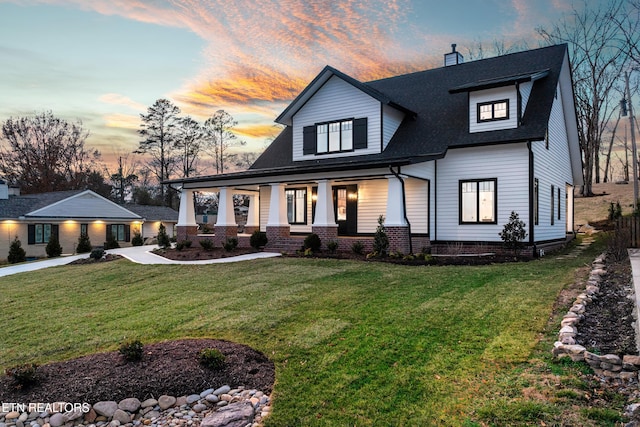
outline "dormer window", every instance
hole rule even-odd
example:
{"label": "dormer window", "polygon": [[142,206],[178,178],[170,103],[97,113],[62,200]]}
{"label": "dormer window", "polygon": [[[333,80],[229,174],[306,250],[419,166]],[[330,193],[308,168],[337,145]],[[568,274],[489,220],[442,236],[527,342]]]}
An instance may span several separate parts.
{"label": "dormer window", "polygon": [[505,120],[509,119],[509,99],[503,99],[503,100],[487,102],[477,104],[477,108],[478,122],[483,122],[499,120]]}
{"label": "dormer window", "polygon": [[303,128],[303,154],[328,154],[344,152],[351,152],[355,150],[367,148],[367,118],[350,119],[341,120],[316,124],[312,126],[307,126]]}
{"label": "dormer window", "polygon": [[345,151],[349,151],[353,150],[353,120],[347,120],[316,125],[317,141],[317,148],[316,153],[328,153]]}

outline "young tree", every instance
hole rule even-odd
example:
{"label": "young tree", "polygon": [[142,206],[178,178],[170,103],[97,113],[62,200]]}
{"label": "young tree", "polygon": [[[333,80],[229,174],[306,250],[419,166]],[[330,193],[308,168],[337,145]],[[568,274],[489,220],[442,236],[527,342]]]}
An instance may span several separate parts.
{"label": "young tree", "polygon": [[514,256],[518,255],[522,241],[526,238],[527,234],[525,227],[527,226],[523,221],[519,219],[519,215],[514,211],[512,211],[508,222],[504,225],[503,230],[499,232],[499,235],[503,241],[506,248],[512,249]]}
{"label": "young tree", "polygon": [[[180,109],[167,99],[159,99],[147,110],[147,114],[140,114],[142,122],[139,133],[144,139],[139,142],[139,147],[136,151],[136,153],[150,154],[151,158],[148,164],[150,170],[153,172],[159,183],[170,178],[175,169],[177,160],[175,147],[177,138]],[[164,185],[160,184],[160,196],[165,205],[167,202],[167,193]]]}
{"label": "young tree", "polygon": [[198,122],[187,116],[179,120],[178,134],[178,138],[176,143],[176,147],[179,152],[178,156],[182,171],[182,177],[187,177],[196,172],[197,161],[202,149],[203,138],[204,134],[201,126]]}
{"label": "young tree", "polygon": [[88,133],[79,121],[72,123],[54,116],[50,110],[30,117],[9,118],[2,124],[2,139],[0,143],[0,173],[10,183],[20,185],[22,193],[27,194],[86,188],[87,179],[100,155],[99,151],[90,151],[85,148],[85,143]]}
{"label": "young tree", "polygon": [[121,204],[123,204],[127,198],[132,193],[134,185],[138,178],[135,172],[138,166],[138,162],[135,160],[130,160],[129,155],[125,154],[118,157],[118,170],[114,173],[109,173],[108,168],[107,170],[111,183],[111,194],[114,200]]}
{"label": "young tree", "polygon": [[215,170],[217,174],[222,173],[228,168],[228,162],[231,156],[228,150],[231,146],[244,145],[246,142],[238,140],[236,135],[232,132],[237,123],[231,115],[223,110],[218,110],[216,113],[206,120],[203,127],[208,145],[213,156]]}
{"label": "young tree", "polygon": [[26,251],[21,247],[21,242],[16,235],[10,246],[8,257],[8,262],[12,264],[26,261]]}

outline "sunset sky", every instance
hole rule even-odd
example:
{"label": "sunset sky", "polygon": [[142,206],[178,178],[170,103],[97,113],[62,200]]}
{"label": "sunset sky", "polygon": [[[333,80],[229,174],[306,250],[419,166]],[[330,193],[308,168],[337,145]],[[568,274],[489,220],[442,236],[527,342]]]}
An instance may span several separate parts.
{"label": "sunset sky", "polygon": [[181,108],[183,114],[202,121],[219,109],[224,109],[237,119],[239,137],[249,142],[244,149],[258,151],[276,131],[273,120],[325,65],[330,65],[362,81],[440,66],[452,43],[457,43],[459,51],[468,58],[468,49],[481,41],[487,48],[496,40],[509,44],[526,40],[531,48],[540,46],[534,28],[550,25],[571,8],[571,0],[473,0],[449,2],[438,0],[304,1],[278,0],[0,0],[0,121],[47,110],[68,120],[80,119],[91,134],[86,144],[101,151],[106,161],[138,148],[140,115],[159,98],[168,98]]}

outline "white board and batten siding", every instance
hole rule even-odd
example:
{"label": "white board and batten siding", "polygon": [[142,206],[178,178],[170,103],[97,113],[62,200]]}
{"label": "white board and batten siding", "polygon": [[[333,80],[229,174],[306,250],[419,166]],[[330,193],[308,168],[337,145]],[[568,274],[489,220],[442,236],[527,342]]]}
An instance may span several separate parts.
{"label": "white board and batten siding", "polygon": [[532,80],[527,82],[524,82],[519,85],[519,87],[521,98],[521,114],[524,116],[529,98],[532,90],[533,84]]}
{"label": "white board and batten siding", "polygon": [[[308,101],[293,117],[293,131],[292,140],[294,161],[373,154],[381,153],[381,103],[375,99],[338,77],[332,76]],[[350,152],[343,152],[320,155],[303,155],[303,128],[314,124],[352,118],[356,119],[367,117],[368,145],[367,149],[361,149]]]}
{"label": "white board and batten siding", "polygon": [[[469,93],[469,129],[470,133],[516,128],[517,126],[517,92],[515,86],[504,87],[473,91]],[[504,120],[498,120],[483,122],[478,122],[478,104],[495,101],[503,100],[509,99],[509,118]]]}
{"label": "white board and batten siding", "polygon": [[[507,222],[512,211],[517,212],[521,220],[529,225],[529,157],[526,143],[465,148],[449,150],[444,159],[438,160],[436,185],[437,201],[437,231],[431,235],[432,240],[456,241],[501,242],[499,233]],[[497,224],[459,224],[459,218],[459,181],[464,180],[477,180],[480,179],[496,179],[497,201]]]}
{"label": "white board and batten siding", "polygon": [[[554,99],[548,128],[549,138],[549,146],[548,150],[544,140],[532,143],[532,149],[534,157],[534,178],[538,178],[539,186],[539,220],[538,225],[534,226],[535,241],[541,241],[561,239],[566,236],[567,230],[567,198],[566,183],[573,183],[566,124],[562,107],[562,95],[559,89]],[[553,226],[551,222],[551,188],[552,184],[554,189],[553,201],[554,215]],[[560,218],[558,218],[557,192],[560,188]]]}

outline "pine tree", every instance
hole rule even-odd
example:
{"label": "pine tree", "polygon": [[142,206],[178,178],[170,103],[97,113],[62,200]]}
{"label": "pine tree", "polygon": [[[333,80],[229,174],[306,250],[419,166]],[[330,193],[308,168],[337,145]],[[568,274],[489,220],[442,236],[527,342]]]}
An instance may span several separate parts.
{"label": "pine tree", "polygon": [[8,257],[8,262],[12,264],[26,261],[26,254],[25,250],[21,246],[21,242],[16,236],[10,246]]}
{"label": "pine tree", "polygon": [[50,258],[59,257],[62,253],[62,248],[59,242],[57,235],[52,233],[46,246],[46,252],[48,257]]}

